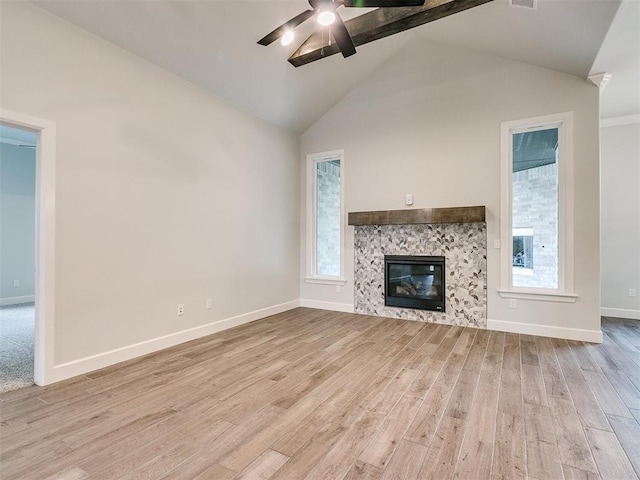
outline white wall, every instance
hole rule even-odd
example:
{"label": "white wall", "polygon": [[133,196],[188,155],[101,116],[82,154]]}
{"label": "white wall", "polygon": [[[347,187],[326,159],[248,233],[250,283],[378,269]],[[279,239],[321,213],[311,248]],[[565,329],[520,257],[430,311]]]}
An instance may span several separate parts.
{"label": "white wall", "polygon": [[[35,289],[35,149],[0,143],[0,305],[6,305],[33,301]],[[19,285],[14,287],[13,281],[18,279]]]}
{"label": "white wall", "polygon": [[[601,282],[603,315],[640,319],[640,120],[630,124],[611,126],[601,129],[601,263],[602,275]],[[636,297],[629,297],[629,289],[636,289]]]}
{"label": "white wall", "polygon": [[[57,123],[55,361],[57,365],[109,352],[246,313],[296,300],[299,296],[299,137],[248,115],[188,83],[25,2],[1,2],[1,107]],[[176,316],[177,303],[185,304],[185,316]],[[205,310],[205,299],[213,297],[213,309]]]}
{"label": "white wall", "polygon": [[[414,193],[414,208],[483,205],[487,206],[488,262],[488,319],[507,322],[510,327],[560,336],[581,328],[596,333],[600,330],[599,303],[598,89],[582,79],[510,60],[419,40],[409,44],[334,107],[302,136],[302,161],[306,154],[345,148],[346,211],[404,209],[404,193]],[[518,308],[510,310],[508,299],[499,297],[499,250],[492,248],[493,240],[499,238],[500,178],[500,122],[573,110],[575,118],[575,179],[576,293],[580,296],[575,304],[518,300]],[[337,294],[334,286],[312,285],[301,281],[301,298],[348,305],[353,303],[353,228],[349,226],[347,238],[347,285]],[[306,248],[303,235],[302,255]]]}

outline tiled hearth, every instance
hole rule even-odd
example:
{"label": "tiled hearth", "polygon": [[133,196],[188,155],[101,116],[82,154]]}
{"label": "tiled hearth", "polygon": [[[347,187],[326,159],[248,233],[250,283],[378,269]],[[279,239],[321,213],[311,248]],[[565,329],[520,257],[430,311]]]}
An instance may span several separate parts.
{"label": "tiled hearth", "polygon": [[[355,313],[446,324],[486,328],[486,222],[448,223],[355,226]],[[384,306],[384,259],[385,255],[421,255],[444,256],[446,260],[446,313]]]}

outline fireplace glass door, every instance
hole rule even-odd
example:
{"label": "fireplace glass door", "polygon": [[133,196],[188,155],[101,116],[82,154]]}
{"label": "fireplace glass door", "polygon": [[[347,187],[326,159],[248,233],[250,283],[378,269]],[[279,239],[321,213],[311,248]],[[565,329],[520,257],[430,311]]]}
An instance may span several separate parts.
{"label": "fireplace glass door", "polygon": [[385,256],[385,305],[409,308],[439,311],[445,312],[445,264],[444,257],[422,256],[390,256]]}

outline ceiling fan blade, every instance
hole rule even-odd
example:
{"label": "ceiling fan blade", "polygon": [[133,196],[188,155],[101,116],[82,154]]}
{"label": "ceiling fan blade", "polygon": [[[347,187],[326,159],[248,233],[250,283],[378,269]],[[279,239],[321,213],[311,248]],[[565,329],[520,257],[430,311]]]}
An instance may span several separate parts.
{"label": "ceiling fan blade", "polygon": [[344,7],[359,7],[374,8],[379,7],[383,8],[402,7],[406,7],[423,6],[426,0],[344,0]]}
{"label": "ceiling fan blade", "polygon": [[356,53],[355,47],[351,37],[345,25],[340,16],[336,12],[336,17],[335,22],[331,26],[331,31],[335,40],[339,47],[344,58],[352,55]]}
{"label": "ceiling fan blade", "polygon": [[267,35],[257,42],[258,44],[266,46],[272,43],[282,37],[286,32],[294,29],[315,14],[314,10],[306,10],[300,14],[285,23]]}

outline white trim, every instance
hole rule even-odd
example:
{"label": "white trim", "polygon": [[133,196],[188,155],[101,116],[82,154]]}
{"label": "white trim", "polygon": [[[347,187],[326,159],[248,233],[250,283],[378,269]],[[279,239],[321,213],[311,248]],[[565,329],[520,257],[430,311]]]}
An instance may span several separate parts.
{"label": "white trim", "polygon": [[[327,283],[325,282],[311,282],[307,279],[316,279],[323,280],[334,279],[338,284],[343,280],[342,276],[345,272],[345,248],[346,226],[345,203],[345,174],[344,149],[336,150],[312,154],[308,154],[305,166],[306,170],[306,271],[305,281],[308,283]],[[340,192],[341,196],[340,229],[341,242],[340,261],[340,276],[334,277],[318,276],[316,272],[316,198],[317,200],[316,189],[317,183],[315,179],[315,174],[316,170],[315,165],[321,161],[340,160]]]}
{"label": "white trim", "polygon": [[0,298],[0,306],[19,305],[17,304],[31,303],[35,301],[35,295],[29,295],[25,296],[10,297]]}
{"label": "white trim", "polygon": [[617,117],[604,118],[600,120],[600,127],[603,128],[638,123],[640,123],[640,114],[634,114],[630,115]]}
{"label": "white trim", "polygon": [[56,154],[56,126],[53,122],[0,108],[0,123],[37,132],[36,151],[36,274],[35,299],[34,380],[37,385],[46,385],[53,381],[55,334],[54,336],[55,320],[55,208],[56,193],[55,188]]}
{"label": "white trim", "polygon": [[601,307],[601,316],[638,320],[640,320],[640,310],[624,309],[615,308]]}
{"label": "white trim", "polygon": [[349,304],[323,301],[306,299],[300,299],[300,306],[303,307],[312,308],[342,312],[350,313],[354,313],[354,304]]}
{"label": "white trim", "polygon": [[552,127],[558,127],[559,152],[558,173],[558,290],[540,290],[541,295],[534,294],[538,300],[548,300],[549,294],[553,297],[574,297],[574,191],[573,112],[565,112],[556,114],[505,122],[501,122],[501,139],[500,143],[501,171],[500,237],[502,246],[500,254],[500,292],[512,292],[512,252],[513,248],[512,239],[513,228],[511,216],[512,192],[512,134]]}
{"label": "white trim", "polygon": [[160,350],[222,331],[289,310],[299,307],[299,299],[261,309],[196,327],[141,342],[55,366],[49,383],[59,381],[93,371]]}
{"label": "white trim", "polygon": [[591,82],[599,88],[600,95],[602,94],[613,75],[607,72],[598,73],[592,74],[587,77]]}
{"label": "white trim", "polygon": [[554,291],[548,291],[540,289],[540,291],[526,291],[504,290],[498,290],[499,295],[503,298],[510,298],[527,300],[571,303],[575,303],[579,295],[574,294],[558,293]]}
{"label": "white trim", "polygon": [[304,280],[307,283],[313,284],[334,285],[339,285],[344,286],[348,280],[344,278],[321,277],[305,277]]}
{"label": "white trim", "polygon": [[547,337],[581,341],[596,343],[603,343],[603,336],[601,330],[589,330],[543,325],[515,322],[487,319],[487,328],[490,330]]}

